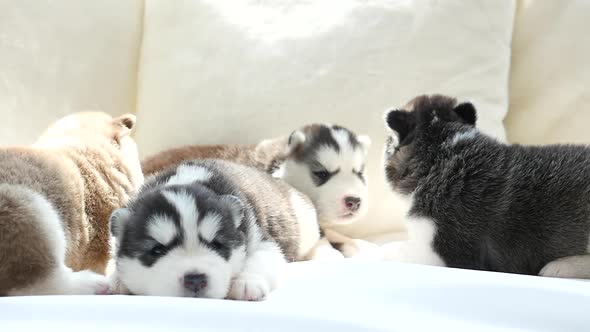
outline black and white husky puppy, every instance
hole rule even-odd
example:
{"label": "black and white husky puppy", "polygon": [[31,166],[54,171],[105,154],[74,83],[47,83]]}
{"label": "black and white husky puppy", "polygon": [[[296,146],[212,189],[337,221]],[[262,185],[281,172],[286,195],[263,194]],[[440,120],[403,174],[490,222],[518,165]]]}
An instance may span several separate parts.
{"label": "black and white husky puppy", "polygon": [[239,300],[261,300],[277,285],[278,277],[284,264],[306,256],[319,239],[319,229],[314,206],[307,197],[282,181],[256,169],[226,161],[216,160],[197,160],[184,163],[147,180],[138,197],[125,208],[116,211],[111,217],[111,229],[117,243],[116,269],[112,279],[116,292],[129,292],[134,294],[215,298],[227,298]]}
{"label": "black and white husky puppy", "polygon": [[481,133],[476,127],[476,111],[472,103],[458,103],[455,99],[440,95],[415,97],[404,109],[390,111],[386,116],[387,127],[393,132],[387,141],[384,165],[387,179],[393,190],[411,200],[407,223],[409,239],[396,245],[389,258],[400,261],[453,267],[555,277],[590,278],[590,149],[584,146],[556,145],[539,147],[503,144]]}

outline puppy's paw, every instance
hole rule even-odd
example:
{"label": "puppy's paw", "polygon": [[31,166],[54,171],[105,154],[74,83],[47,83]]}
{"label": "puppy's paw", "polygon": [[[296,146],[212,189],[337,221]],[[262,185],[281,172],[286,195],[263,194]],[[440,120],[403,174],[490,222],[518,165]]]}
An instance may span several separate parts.
{"label": "puppy's paw", "polygon": [[364,259],[375,260],[379,260],[383,259],[383,253],[380,246],[376,244],[364,240],[358,239],[352,239],[354,240],[341,244],[339,247],[340,252],[342,253],[344,257],[351,258]]}
{"label": "puppy's paw", "polygon": [[309,259],[312,260],[335,260],[344,259],[344,255],[339,251],[331,247],[327,247],[323,246],[323,247],[316,248],[314,252],[310,255]]}
{"label": "puppy's paw", "polygon": [[576,278],[585,279],[590,277],[590,255],[584,255],[580,256],[574,256],[561,258],[553,261],[544,266],[539,275],[544,277],[565,278]]}
{"label": "puppy's paw", "polygon": [[227,297],[232,300],[253,301],[259,301],[264,299],[271,291],[268,281],[263,277],[261,275],[249,273],[241,273],[232,280],[229,293]]}
{"label": "puppy's paw", "polygon": [[124,295],[130,295],[131,293],[118,277],[118,275],[116,271],[115,272],[111,274],[108,278],[109,285],[111,294]]}
{"label": "puppy's paw", "polygon": [[74,272],[72,278],[71,293],[81,295],[106,295],[111,294],[111,289],[109,284],[109,280],[104,276],[91,271],[85,270],[84,271]]}

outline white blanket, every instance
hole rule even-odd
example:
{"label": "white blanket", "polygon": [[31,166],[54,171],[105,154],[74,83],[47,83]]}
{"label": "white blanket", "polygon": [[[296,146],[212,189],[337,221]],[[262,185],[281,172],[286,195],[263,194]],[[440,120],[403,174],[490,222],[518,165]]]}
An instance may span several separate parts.
{"label": "white blanket", "polygon": [[78,331],[124,332],[142,331],[280,331],[284,332],[335,331],[494,331],[590,331],[590,284],[582,281],[556,279],[382,262],[369,262],[347,260],[338,262],[292,263],[286,272],[288,279],[266,301],[255,303],[214,300],[130,296],[52,297],[0,298],[0,331]]}

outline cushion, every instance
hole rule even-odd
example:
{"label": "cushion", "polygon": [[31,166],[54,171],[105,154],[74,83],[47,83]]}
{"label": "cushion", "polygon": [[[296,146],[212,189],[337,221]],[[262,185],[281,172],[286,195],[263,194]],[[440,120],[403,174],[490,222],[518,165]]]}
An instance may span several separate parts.
{"label": "cushion", "polygon": [[48,1],[22,0],[0,2],[0,111],[1,117],[0,144],[19,144],[32,143],[49,124],[60,117],[69,113],[86,109],[103,110],[115,115],[134,111],[135,105],[137,60],[141,35],[142,1],[127,1],[112,0],[96,1]]}
{"label": "cushion", "polygon": [[518,143],[531,144],[566,143],[581,143],[588,144],[590,140],[590,132],[587,127],[590,122],[590,90],[588,86],[590,79],[590,36],[588,32],[588,18],[590,14],[590,2],[582,0],[546,1],[526,1],[520,0],[518,6],[514,31],[512,65],[510,84],[510,111],[506,120],[506,125],[510,141]]}
{"label": "cushion", "polygon": [[168,148],[186,144],[233,143],[253,143],[266,138],[288,134],[298,127],[311,122],[329,122],[346,126],[360,134],[369,134],[373,141],[368,168],[370,188],[370,214],[364,220],[341,230],[357,238],[402,229],[403,210],[385,183],[381,162],[382,149],[386,133],[383,118],[384,111],[402,105],[419,93],[445,93],[475,102],[480,110],[480,127],[500,140],[505,138],[503,123],[508,103],[507,90],[514,2],[489,0],[459,1],[384,1],[344,0],[335,7],[333,1],[276,0],[272,1],[234,0],[148,1],[145,10],[145,29],[140,67],[140,89],[138,93],[138,130],[136,136],[143,156]]}

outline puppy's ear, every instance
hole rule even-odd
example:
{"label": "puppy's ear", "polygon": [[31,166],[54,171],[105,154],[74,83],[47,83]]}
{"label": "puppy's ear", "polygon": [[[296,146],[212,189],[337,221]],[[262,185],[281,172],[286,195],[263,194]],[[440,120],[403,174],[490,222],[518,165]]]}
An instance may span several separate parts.
{"label": "puppy's ear", "polygon": [[388,112],[387,111],[385,118],[387,127],[396,134],[399,143],[403,142],[406,137],[415,129],[416,123],[415,117],[414,113],[403,110],[393,110]]}
{"label": "puppy's ear", "polygon": [[116,210],[111,214],[110,221],[110,230],[113,237],[119,238],[122,231],[123,225],[131,214],[130,210],[127,208],[121,208]]}
{"label": "puppy's ear", "polygon": [[136,121],[136,116],[132,114],[125,114],[120,116],[113,119],[113,123],[115,130],[115,134],[118,139],[122,138],[130,134],[135,127]]}
{"label": "puppy's ear", "polygon": [[289,155],[298,149],[305,143],[306,139],[306,137],[304,133],[298,130],[296,130],[289,136],[287,144],[287,154],[290,154]]}
{"label": "puppy's ear", "polygon": [[244,212],[245,208],[244,204],[241,199],[233,195],[221,195],[221,201],[225,204],[231,209],[232,213],[232,217],[234,221],[236,228],[240,226],[244,217]]}
{"label": "puppy's ear", "polygon": [[467,124],[474,126],[476,122],[477,118],[477,113],[475,108],[473,104],[469,102],[465,102],[456,106],[453,110],[462,120],[464,122]]}
{"label": "puppy's ear", "polygon": [[357,137],[357,139],[360,144],[362,148],[366,155],[368,152],[372,142],[369,136],[367,135],[361,135]]}

